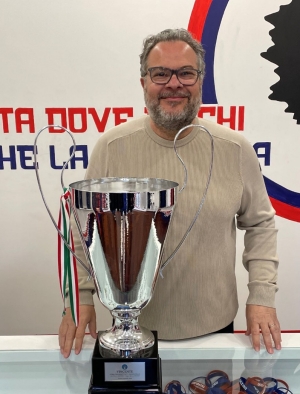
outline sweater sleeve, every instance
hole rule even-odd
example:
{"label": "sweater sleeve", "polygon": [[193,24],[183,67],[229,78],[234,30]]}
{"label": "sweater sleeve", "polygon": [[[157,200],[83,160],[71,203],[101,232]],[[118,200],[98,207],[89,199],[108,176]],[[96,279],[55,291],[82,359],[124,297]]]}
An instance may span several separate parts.
{"label": "sweater sleeve", "polygon": [[[91,155],[88,166],[85,176],[85,179],[95,179],[107,176],[107,156],[108,156],[106,139],[105,139],[103,134],[99,139],[94,148]],[[79,287],[79,301],[80,305],[93,305],[93,295],[95,292],[95,288],[93,279],[88,276],[87,272],[77,260],[78,281]],[[79,233],[73,217],[72,216],[71,223],[74,241],[75,251],[77,256],[89,267],[81,242]],[[66,307],[70,306],[68,295],[66,301]]]}
{"label": "sweater sleeve", "polygon": [[278,261],[276,249],[277,249],[277,231],[274,218],[275,212],[270,202],[265,186],[259,163],[254,150],[250,143],[244,141],[242,145],[241,154],[241,171],[243,186],[243,194],[240,208],[237,215],[237,227],[245,232],[244,241],[245,247],[243,255],[243,263],[249,274],[249,284],[248,282],[249,293],[247,304],[261,305],[271,307],[275,307],[275,294],[278,289],[277,282],[277,275]]}
{"label": "sweater sleeve", "polygon": [[[77,260],[77,265],[78,282],[79,290],[79,305],[93,305],[93,295],[95,292],[95,288],[93,280],[88,274],[87,272]],[[88,267],[89,265],[86,258],[81,242],[79,232],[75,223],[74,217],[72,215],[71,220],[71,224],[73,236],[75,250],[76,256],[78,256],[81,261]],[[70,307],[70,301],[67,292],[66,303],[66,307]],[[67,290],[68,293],[68,287]]]}

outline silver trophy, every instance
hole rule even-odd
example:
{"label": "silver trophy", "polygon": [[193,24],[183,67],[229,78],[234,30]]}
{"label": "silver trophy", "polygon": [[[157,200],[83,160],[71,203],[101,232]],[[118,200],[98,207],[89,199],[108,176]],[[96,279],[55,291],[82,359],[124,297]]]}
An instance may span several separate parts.
{"label": "silver trophy", "polygon": [[[148,178],[105,178],[79,181],[69,185],[71,200],[71,209],[74,216],[89,267],[75,256],[87,271],[94,281],[96,290],[101,302],[111,313],[114,319],[113,327],[99,335],[100,352],[110,351],[121,357],[131,357],[137,355],[140,351],[151,348],[155,341],[153,333],[138,324],[138,316],[151,299],[159,273],[171,260],[190,232],[201,211],[207,192],[211,176],[213,161],[213,140],[211,135],[203,126],[193,125],[201,128],[208,133],[211,139],[211,163],[206,187],[198,209],[193,220],[179,244],[172,254],[163,264],[161,260],[163,247],[167,234],[178,193],[183,190],[187,181],[187,170],[176,149],[176,141],[182,131],[192,125],[180,129],[174,140],[174,150],[183,165],[185,173],[185,179],[183,187],[178,191],[178,183],[169,180]],[[73,153],[62,169],[61,182],[63,189],[63,171],[75,153],[76,147],[72,134],[65,127],[50,125],[40,130],[36,137],[34,153],[36,163],[36,144],[39,134],[48,127],[59,127],[63,129],[71,136],[74,146]],[[49,214],[56,228],[62,236],[47,205],[41,188],[37,163],[35,167],[40,191]]]}
{"label": "silver trophy", "polygon": [[113,351],[118,354],[131,354],[150,347],[154,344],[154,337],[152,332],[138,324],[138,316],[151,299],[159,272],[161,253],[176,200],[178,184],[168,180],[145,178],[104,178],[93,180],[86,180],[73,183],[69,186],[72,195],[73,211],[85,253],[92,270],[92,274],[100,301],[111,313],[114,318],[114,326],[99,336],[99,342],[102,347]]}

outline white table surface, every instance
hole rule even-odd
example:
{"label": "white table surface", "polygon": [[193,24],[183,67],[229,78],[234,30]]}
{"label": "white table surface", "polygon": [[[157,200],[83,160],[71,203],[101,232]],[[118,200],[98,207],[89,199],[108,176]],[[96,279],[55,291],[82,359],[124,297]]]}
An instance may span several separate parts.
{"label": "white table surface", "polygon": [[[69,358],[65,359],[59,352],[58,339],[56,335],[34,336],[0,336],[0,394],[9,394],[13,393],[30,394],[40,393],[50,394],[54,393],[65,394],[86,394],[91,374],[91,358],[95,340],[86,334],[82,352],[76,356],[73,351]],[[176,341],[159,341],[159,353],[162,360],[163,370],[163,388],[167,381],[178,378],[180,371],[187,369],[187,373],[180,376],[181,382],[186,386],[191,378],[197,376],[198,370],[203,367],[212,369],[225,367],[228,362],[233,363],[235,372],[244,371],[250,366],[257,368],[250,372],[252,377],[257,370],[267,376],[272,373],[272,369],[275,364],[274,373],[286,374],[294,394],[300,393],[300,334],[282,334],[282,351],[274,351],[273,355],[268,354],[263,347],[258,353],[252,349],[250,339],[243,334],[215,334],[195,339]],[[299,386],[299,391],[295,391],[295,386]],[[284,379],[284,374],[279,377]]]}

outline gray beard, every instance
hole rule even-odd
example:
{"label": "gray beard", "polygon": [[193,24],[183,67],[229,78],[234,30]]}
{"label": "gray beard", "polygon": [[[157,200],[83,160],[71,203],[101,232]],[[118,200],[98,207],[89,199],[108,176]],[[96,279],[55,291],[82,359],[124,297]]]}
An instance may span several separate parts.
{"label": "gray beard", "polygon": [[166,133],[170,135],[175,136],[178,131],[184,127],[190,125],[198,114],[199,109],[201,102],[201,96],[197,100],[191,101],[189,100],[183,111],[176,113],[169,113],[163,110],[160,106],[157,101],[147,99],[146,92],[144,92],[145,103],[149,113],[150,117],[157,127]]}

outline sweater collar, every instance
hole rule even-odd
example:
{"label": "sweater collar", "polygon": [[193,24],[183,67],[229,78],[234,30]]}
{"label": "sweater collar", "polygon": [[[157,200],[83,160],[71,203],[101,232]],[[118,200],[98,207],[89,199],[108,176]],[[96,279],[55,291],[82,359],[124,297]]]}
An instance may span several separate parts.
{"label": "sweater collar", "polygon": [[[167,140],[157,135],[153,130],[150,125],[150,117],[146,115],[144,122],[144,124],[146,132],[151,139],[158,144],[165,147],[171,148],[175,147],[174,146],[173,140]],[[184,146],[190,142],[194,139],[198,132],[197,127],[194,127],[192,131],[185,137],[176,141],[176,147]],[[200,119],[196,118],[196,124],[199,124],[199,120]]]}

